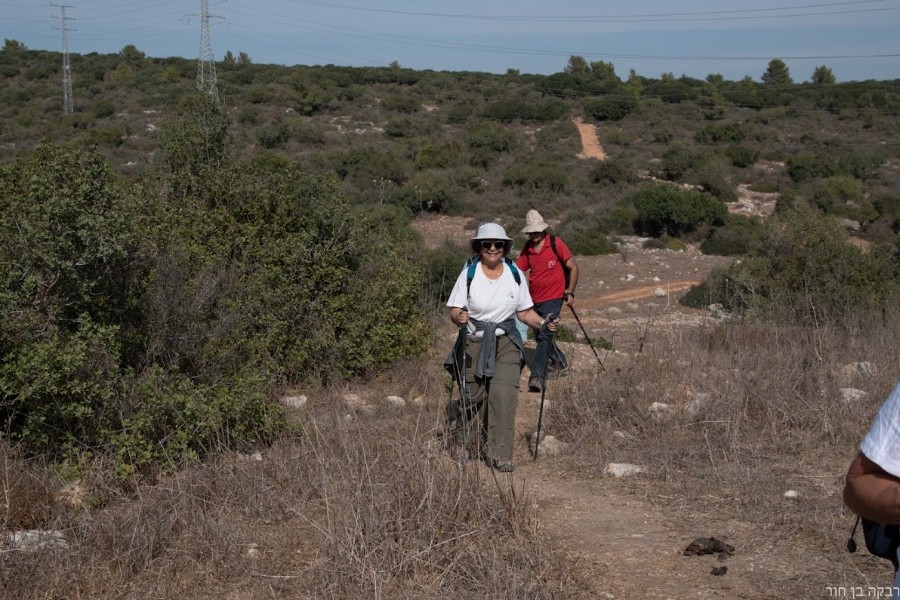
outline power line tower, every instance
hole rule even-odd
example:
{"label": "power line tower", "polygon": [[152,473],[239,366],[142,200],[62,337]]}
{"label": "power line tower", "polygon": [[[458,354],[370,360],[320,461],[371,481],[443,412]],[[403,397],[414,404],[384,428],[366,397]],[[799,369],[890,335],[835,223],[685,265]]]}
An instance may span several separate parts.
{"label": "power line tower", "polygon": [[68,50],[68,29],[66,21],[75,19],[66,16],[65,12],[66,8],[75,8],[71,5],[61,5],[51,4],[51,6],[58,6],[60,10],[59,18],[60,24],[59,28],[62,32],[63,50],[63,94],[64,114],[67,115],[74,113],[74,107],[71,71]]}
{"label": "power line tower", "polygon": [[206,93],[217,99],[219,98],[217,87],[217,79],[211,39],[210,20],[213,15],[209,15],[209,4],[208,0],[201,0],[201,10],[200,14],[201,26],[200,51],[199,53],[197,83],[198,90],[202,93]]}

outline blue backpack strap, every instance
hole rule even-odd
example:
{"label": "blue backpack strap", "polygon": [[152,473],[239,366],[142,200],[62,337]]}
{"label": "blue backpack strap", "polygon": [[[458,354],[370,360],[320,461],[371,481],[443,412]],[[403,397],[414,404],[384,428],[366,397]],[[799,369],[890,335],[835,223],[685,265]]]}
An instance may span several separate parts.
{"label": "blue backpack strap", "polygon": [[[469,296],[471,284],[474,278],[476,266],[480,261],[480,256],[473,256],[467,263],[467,273],[466,277],[467,293],[467,299]],[[507,257],[503,257],[503,262],[509,267],[517,285],[521,285],[521,276],[520,272],[513,261]]]}
{"label": "blue backpack strap", "polygon": [[507,257],[504,257],[504,262],[510,269],[517,285],[521,285],[521,277],[520,272],[513,261]]}

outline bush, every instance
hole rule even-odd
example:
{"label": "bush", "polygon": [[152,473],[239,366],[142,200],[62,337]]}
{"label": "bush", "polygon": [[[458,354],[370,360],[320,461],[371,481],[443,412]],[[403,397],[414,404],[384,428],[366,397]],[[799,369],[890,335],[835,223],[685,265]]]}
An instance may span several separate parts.
{"label": "bush", "polygon": [[406,113],[408,114],[418,112],[420,105],[420,101],[415,97],[408,95],[390,95],[383,99],[381,105],[384,110],[392,112]]}
{"label": "bush", "polygon": [[765,237],[748,258],[739,261],[710,280],[708,288],[711,298],[729,310],[748,315],[764,316],[778,322],[815,324],[825,320],[842,318],[850,314],[865,315],[879,314],[886,310],[898,289],[897,271],[898,263],[894,247],[876,247],[871,254],[865,254],[850,244],[842,230],[830,219],[821,217],[809,209],[799,206],[776,213],[770,226],[765,229]]}
{"label": "bush", "polygon": [[595,120],[600,122],[607,121],[619,121],[636,110],[639,106],[638,100],[635,96],[623,91],[597,99],[589,100],[584,103],[584,112]]}
{"label": "bush", "polygon": [[759,158],[759,151],[736,145],[733,145],[726,148],[723,152],[731,161],[734,166],[742,168],[746,168],[751,166],[757,162]]}
{"label": "bush", "polygon": [[787,173],[794,181],[799,182],[819,178],[829,177],[834,175],[839,171],[835,160],[832,156],[821,153],[802,153],[790,156],[786,162],[786,169]]}
{"label": "bush", "polygon": [[583,211],[576,211],[569,214],[558,228],[559,237],[564,240],[573,254],[589,256],[614,253],[618,251],[618,247],[607,236],[604,231],[604,224],[601,218],[594,214],[587,213]]}
{"label": "bush", "polygon": [[725,222],[722,226],[713,228],[708,238],[701,243],[700,250],[705,254],[732,256],[747,254],[758,247],[764,237],[764,227],[758,220],[738,215],[727,215]]}
{"label": "bush", "polygon": [[730,202],[737,199],[737,192],[735,186],[731,181],[731,162],[721,155],[713,155],[706,158],[696,166],[696,172],[693,178],[695,182],[701,186],[704,191],[714,196],[723,202]]}
{"label": "bush", "polygon": [[561,100],[551,99],[536,102],[516,99],[507,99],[490,104],[483,110],[482,114],[485,118],[497,120],[502,122],[525,121],[535,121],[544,122],[555,121],[568,113],[568,105]]}
{"label": "bush", "polygon": [[135,313],[140,299],[129,293],[135,277],[137,238],[135,203],[115,185],[104,159],[95,152],[82,153],[43,145],[0,172],[0,277],[4,281],[0,298],[0,412],[4,430],[33,449],[52,453],[75,452],[97,440],[109,424],[109,403],[122,392],[123,360],[136,354],[134,343],[142,339],[142,323]]}
{"label": "bush", "polygon": [[631,164],[623,158],[618,157],[596,162],[592,167],[590,173],[590,180],[594,183],[599,183],[605,181],[614,184],[629,184],[636,183],[639,179],[637,173]]}
{"label": "bush", "polygon": [[717,225],[723,223],[727,210],[724,204],[707,194],[691,190],[686,190],[670,185],[656,185],[633,193],[627,198],[637,209],[636,228],[640,233],[657,237],[665,233],[674,237],[693,231],[702,223]]}
{"label": "bush", "polygon": [[721,124],[712,124],[701,128],[695,134],[695,142],[706,145],[724,142],[733,143],[737,143],[742,141],[746,134],[746,125],[739,123],[725,123]]}
{"label": "bush", "polygon": [[545,190],[556,193],[565,193],[569,187],[568,172],[562,166],[548,157],[526,162],[516,162],[504,173],[503,184],[507,186],[516,186],[527,191]]}

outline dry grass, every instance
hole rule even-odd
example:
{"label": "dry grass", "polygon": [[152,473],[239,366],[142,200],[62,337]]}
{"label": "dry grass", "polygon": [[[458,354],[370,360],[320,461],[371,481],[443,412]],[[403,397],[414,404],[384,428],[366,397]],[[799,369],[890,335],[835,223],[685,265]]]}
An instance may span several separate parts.
{"label": "dry grass", "polygon": [[[891,580],[884,561],[844,551],[853,520],[840,499],[844,473],[877,409],[895,384],[900,365],[896,344],[900,323],[895,316],[876,323],[805,328],[734,324],[670,334],[651,335],[642,353],[620,359],[611,354],[605,372],[575,374],[566,380],[566,390],[557,401],[552,433],[579,448],[565,466],[588,477],[609,462],[630,462],[648,467],[652,475],[630,484],[636,491],[667,507],[673,518],[712,523],[737,522],[755,532],[753,545],[785,563],[784,579],[761,579],[756,583],[765,598],[787,593],[801,597],[830,585],[855,585],[869,577],[876,586]],[[850,372],[846,365],[868,360],[878,369],[871,377]],[[842,397],[841,388],[858,388],[868,393],[863,399],[848,401]],[[653,418],[650,408],[655,401],[671,406]],[[787,502],[783,494],[791,489],[801,494],[796,502]]]}
{"label": "dry grass", "polygon": [[[337,392],[319,399],[305,417],[305,435],[281,440],[262,452],[262,459],[228,454],[150,485],[139,486],[134,497],[120,497],[98,511],[72,510],[57,502],[58,517],[28,524],[63,531],[69,547],[31,551],[8,549],[0,555],[0,586],[7,598],[139,598],[162,597],[217,598],[440,598],[452,597],[575,598],[583,588],[557,552],[537,536],[523,493],[506,480],[484,479],[479,468],[462,467],[448,458],[435,443],[435,423],[442,399],[418,408],[394,409],[381,405],[375,411],[345,406]],[[53,502],[46,483],[26,483],[25,478],[41,481],[41,466],[26,464],[7,447],[3,453],[16,464],[5,477],[8,503],[29,502],[27,488]],[[423,385],[415,372],[409,374],[411,386]]]}
{"label": "dry grass", "polygon": [[[341,390],[316,390],[299,418],[298,434],[262,450],[262,460],[230,454],[114,496],[97,473],[85,477],[73,507],[57,473],[39,461],[24,459],[8,446],[0,445],[3,498],[0,507],[3,529],[41,528],[62,530],[69,546],[31,551],[4,548],[0,554],[0,587],[7,598],[563,598],[585,598],[596,586],[537,530],[533,505],[510,479],[497,480],[474,466],[460,467],[443,453],[436,438],[447,392],[438,350],[422,365],[410,365],[369,383],[357,404],[346,404]],[[791,565],[781,576],[759,578],[750,597],[806,596],[812,588],[886,582],[886,563],[842,550],[852,521],[840,502],[841,478],[859,440],[898,374],[899,319],[874,324],[806,329],[752,325],[727,325],[681,333],[650,333],[640,354],[606,360],[608,371],[577,370],[561,381],[546,432],[570,444],[571,455],[555,459],[569,474],[593,479],[607,462],[635,462],[649,467],[649,474],[621,484],[665,507],[673,519],[735,521],[754,531],[749,545]],[[873,377],[846,374],[843,366],[869,360],[878,368]],[[387,406],[385,395],[425,398],[421,405]],[[858,387],[869,395],[849,403],[840,396],[841,387]],[[652,402],[665,402],[673,408],[657,420],[648,415]],[[801,493],[793,505],[782,498],[789,488]]]}

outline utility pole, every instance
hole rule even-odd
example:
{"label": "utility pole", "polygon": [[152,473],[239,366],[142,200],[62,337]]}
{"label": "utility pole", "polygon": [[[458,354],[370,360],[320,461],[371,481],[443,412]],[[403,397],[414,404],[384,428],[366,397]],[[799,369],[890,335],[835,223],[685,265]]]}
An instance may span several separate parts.
{"label": "utility pole", "polygon": [[209,0],[201,0],[201,10],[200,14],[201,26],[200,49],[198,63],[197,88],[202,93],[206,93],[218,100],[217,80],[214,57],[212,47],[210,25],[210,18],[214,16],[209,14]]}
{"label": "utility pole", "polygon": [[58,6],[60,9],[59,20],[62,33],[63,47],[63,90],[64,96],[63,100],[64,108],[64,114],[67,115],[74,113],[74,108],[71,71],[68,50],[68,33],[69,29],[65,21],[74,19],[65,15],[66,8],[75,8],[71,5],[61,5],[51,4],[51,6]]}

